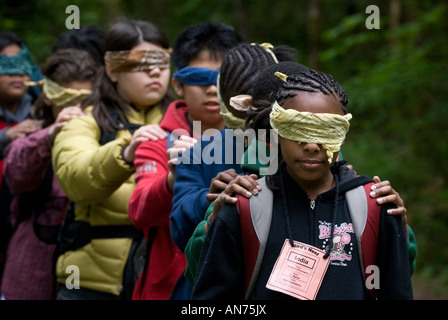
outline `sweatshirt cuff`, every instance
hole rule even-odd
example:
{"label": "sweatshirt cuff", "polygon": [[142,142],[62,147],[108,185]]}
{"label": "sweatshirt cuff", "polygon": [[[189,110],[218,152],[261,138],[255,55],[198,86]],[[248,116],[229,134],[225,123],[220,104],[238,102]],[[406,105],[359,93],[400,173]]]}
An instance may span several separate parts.
{"label": "sweatshirt cuff", "polygon": [[124,162],[128,165],[130,166],[134,166],[134,163],[132,162],[127,161],[125,158],[124,154],[125,150],[129,145],[128,143],[126,146],[125,144],[122,148],[121,153],[121,157]]}

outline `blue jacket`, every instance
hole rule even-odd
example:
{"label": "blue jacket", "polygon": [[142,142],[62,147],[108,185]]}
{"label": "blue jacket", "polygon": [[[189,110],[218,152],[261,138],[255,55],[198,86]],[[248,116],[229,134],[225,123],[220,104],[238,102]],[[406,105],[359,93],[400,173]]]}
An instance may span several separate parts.
{"label": "blue jacket", "polygon": [[241,152],[244,148],[242,142],[231,134],[234,130],[226,129],[220,131],[212,137],[202,136],[193,148],[182,154],[179,162],[176,166],[176,178],[174,183],[173,200],[173,205],[170,218],[171,220],[171,233],[175,244],[183,251],[188,241],[192,235],[198,223],[202,221],[210,203],[206,198],[212,180],[220,172],[233,168],[238,173],[242,173],[241,164]]}

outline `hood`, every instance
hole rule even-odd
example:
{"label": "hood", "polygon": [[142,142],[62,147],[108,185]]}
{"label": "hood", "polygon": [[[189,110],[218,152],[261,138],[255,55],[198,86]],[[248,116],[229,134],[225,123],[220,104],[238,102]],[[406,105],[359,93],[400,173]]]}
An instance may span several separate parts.
{"label": "hood", "polygon": [[191,125],[188,120],[187,117],[188,108],[183,100],[176,100],[170,104],[160,124],[161,128],[172,132],[176,129],[182,129],[187,130],[191,135]]}
{"label": "hood", "polygon": [[[337,175],[338,179],[338,194],[344,194],[348,191],[357,187],[361,185],[364,185],[368,183],[374,181],[366,176],[360,176],[356,174],[356,172],[348,168],[345,164],[348,161],[342,160],[344,161],[339,161],[334,164],[331,168],[332,173]],[[334,198],[334,193],[335,189],[334,189],[324,194],[326,198],[327,197]]]}

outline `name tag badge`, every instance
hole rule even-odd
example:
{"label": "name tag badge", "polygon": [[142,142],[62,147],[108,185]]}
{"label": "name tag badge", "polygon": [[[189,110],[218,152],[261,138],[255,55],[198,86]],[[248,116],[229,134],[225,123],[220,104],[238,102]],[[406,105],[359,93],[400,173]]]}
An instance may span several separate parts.
{"label": "name tag badge", "polygon": [[269,289],[287,294],[296,298],[306,300],[314,300],[316,297],[330,262],[330,258],[324,259],[325,252],[317,248],[304,243],[294,241],[294,247],[291,247],[289,240],[286,239],[279,256],[272,271],[266,287]]}

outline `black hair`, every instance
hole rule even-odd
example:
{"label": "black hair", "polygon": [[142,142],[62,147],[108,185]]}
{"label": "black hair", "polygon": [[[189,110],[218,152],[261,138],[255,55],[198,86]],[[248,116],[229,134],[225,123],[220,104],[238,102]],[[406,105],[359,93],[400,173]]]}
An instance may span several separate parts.
{"label": "black hair", "polygon": [[219,58],[225,54],[229,49],[236,46],[242,42],[242,38],[232,26],[226,24],[214,22],[202,22],[184,28],[180,34],[176,38],[173,45],[172,61],[177,70],[184,68],[201,52],[205,50],[209,51],[213,57]]}
{"label": "black hair", "polygon": [[[42,74],[46,77],[62,86],[66,86],[73,81],[83,82],[88,81],[94,82],[99,65],[87,51],[75,49],[62,49],[50,55],[41,67]],[[46,127],[55,121],[51,108],[46,105],[41,94],[37,99],[35,103],[35,115],[36,119],[44,120],[43,127]]]}
{"label": "black hair", "polygon": [[[249,115],[246,121],[246,126],[256,129],[271,129],[269,117],[272,107],[272,103],[277,100],[280,106],[286,98],[293,97],[302,92],[320,92],[326,95],[332,95],[339,100],[344,114],[348,112],[347,107],[348,103],[348,99],[340,84],[335,81],[332,76],[319,71],[311,69],[299,64],[293,65],[279,64],[277,67],[273,66],[269,68],[258,77],[254,85],[253,102],[253,106],[249,112]],[[264,97],[267,86],[276,87],[276,91],[268,91],[272,93],[269,98]],[[277,71],[289,76],[285,82],[273,74]]]}
{"label": "black hair", "polygon": [[253,99],[252,104],[252,108],[247,111],[248,115],[246,121],[246,127],[252,128],[257,130],[260,129],[271,129],[269,117],[271,110],[272,103],[276,100],[276,95],[278,91],[282,86],[284,82],[279,77],[275,76],[275,72],[280,72],[286,74],[294,74],[299,73],[308,69],[306,66],[296,62],[284,61],[266,68],[261,72],[259,74],[253,85],[252,95]]}
{"label": "black hair", "polygon": [[[275,81],[279,84],[275,93],[266,100],[261,90],[259,90],[262,94],[254,97],[251,110],[246,122],[247,126],[254,129],[273,129],[270,125],[270,114],[273,102],[276,101],[281,105],[287,98],[293,97],[302,92],[319,92],[328,95],[332,95],[339,100],[342,109],[345,115],[347,112],[348,98],[339,83],[337,83],[331,75],[301,66],[295,71],[286,69],[283,71],[279,69],[275,70],[283,73],[288,76],[285,82],[277,77],[278,80],[270,79],[268,77],[260,75],[259,80],[254,86],[262,86],[263,82]],[[279,176],[282,170],[278,170],[276,174],[272,175],[266,176],[266,182],[268,187],[272,189],[278,189],[279,185]],[[279,160],[280,164],[282,159],[281,152],[281,146],[278,144]],[[276,77],[272,72],[270,77]]]}
{"label": "black hair", "polygon": [[8,46],[13,44],[17,44],[18,46],[22,47],[22,45],[26,45],[26,43],[19,37],[15,34],[11,32],[7,31],[0,31],[0,51],[1,51]]}
{"label": "black hair", "polygon": [[260,72],[270,65],[276,64],[273,54],[277,61],[295,61],[297,57],[294,49],[287,46],[281,46],[270,48],[270,52],[258,44],[251,44],[245,43],[229,50],[224,57],[220,70],[219,83],[219,88],[222,101],[234,115],[242,119],[246,118],[246,114],[242,111],[236,110],[230,106],[229,102],[231,97],[241,94],[245,94],[252,95],[253,83]]}
{"label": "black hair", "polygon": [[301,92],[320,92],[326,95],[332,95],[337,99],[339,99],[339,102],[345,115],[348,111],[347,108],[348,102],[348,98],[338,81],[337,83],[332,76],[323,72],[318,71],[311,69],[307,69],[306,71],[291,75],[285,74],[288,76],[286,80],[280,88],[276,95],[276,99],[280,105],[283,103],[286,98],[295,96]]}
{"label": "black hair", "polygon": [[101,27],[93,25],[80,26],[82,27],[79,29],[74,29],[60,35],[57,40],[53,46],[52,51],[54,53],[59,50],[64,49],[72,48],[84,50],[88,51],[96,61],[102,65],[104,65],[105,46],[104,41],[105,35],[105,31]]}
{"label": "black hair", "polygon": [[[94,107],[92,113],[102,132],[112,132],[119,129],[119,124],[111,116],[112,112],[117,117],[119,122],[126,123],[126,115],[129,111],[130,106],[118,93],[115,85],[108,76],[103,67],[103,70],[94,85],[93,92],[91,96],[82,104],[83,108],[93,104]],[[105,51],[112,51],[130,50],[142,42],[147,42],[155,44],[165,49],[169,49],[169,41],[165,33],[153,24],[145,21],[133,20],[124,19],[114,24],[107,32],[105,36]],[[175,95],[169,87],[166,94],[162,99],[161,104],[163,114],[165,112],[169,104],[175,99]]]}

